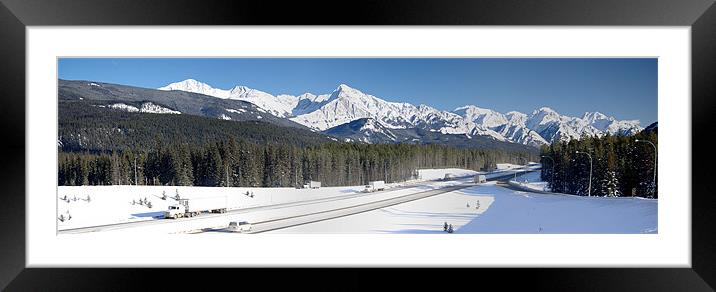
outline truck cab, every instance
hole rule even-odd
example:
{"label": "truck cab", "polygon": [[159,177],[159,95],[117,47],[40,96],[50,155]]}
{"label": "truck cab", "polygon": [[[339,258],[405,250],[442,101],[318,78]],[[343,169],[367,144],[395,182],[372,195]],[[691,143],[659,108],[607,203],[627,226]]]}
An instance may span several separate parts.
{"label": "truck cab", "polygon": [[164,217],[167,218],[172,218],[174,219],[182,217],[186,211],[184,206],[182,205],[170,205],[166,211],[164,213]]}

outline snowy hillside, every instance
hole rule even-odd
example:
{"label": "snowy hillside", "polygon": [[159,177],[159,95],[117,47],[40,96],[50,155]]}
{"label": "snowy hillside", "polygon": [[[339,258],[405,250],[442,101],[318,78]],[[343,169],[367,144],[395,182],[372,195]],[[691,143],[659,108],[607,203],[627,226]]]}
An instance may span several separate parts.
{"label": "snowy hillside", "polygon": [[[584,136],[602,136],[608,133],[614,135],[632,135],[642,130],[639,121],[633,120],[621,121],[598,112],[586,112],[581,118],[561,115],[549,107],[543,107],[528,114],[513,111],[506,114],[473,105],[468,105],[457,108],[451,112],[438,110],[427,105],[414,105],[407,103],[393,102],[368,94],[344,84],[339,85],[332,93],[319,95],[308,93],[297,96],[283,94],[275,95],[243,86],[237,86],[228,90],[214,88],[209,85],[193,79],[189,79],[159,88],[161,90],[177,90],[198,93],[225,99],[234,99],[250,102],[274,116],[286,118],[317,131],[323,131],[351,123],[361,119],[372,119],[384,127],[391,129],[408,129],[415,128],[447,134],[465,134],[469,137],[481,136],[500,141],[504,141],[538,147],[555,140],[565,140],[578,139]],[[351,140],[375,140],[367,134],[361,139],[351,132],[346,136],[337,136]]]}
{"label": "snowy hillside", "polygon": [[[150,102],[146,102],[141,104],[140,108],[122,103],[117,103],[105,106],[108,108],[130,112],[152,113],[163,114],[180,114],[182,113]],[[103,105],[99,105],[99,107],[106,107]]]}
{"label": "snowy hillside", "polygon": [[323,132],[329,135],[343,137],[348,141],[359,141],[372,144],[394,142],[397,140],[397,136],[387,127],[377,120],[370,118],[361,118],[329,129]]}

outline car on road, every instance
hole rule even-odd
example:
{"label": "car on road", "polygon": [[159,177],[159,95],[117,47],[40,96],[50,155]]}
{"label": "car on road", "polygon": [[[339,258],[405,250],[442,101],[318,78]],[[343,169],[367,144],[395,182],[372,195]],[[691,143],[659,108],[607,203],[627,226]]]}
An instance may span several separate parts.
{"label": "car on road", "polygon": [[231,221],[228,226],[228,230],[234,232],[248,232],[252,230],[252,224],[246,221],[239,221],[241,222]]}

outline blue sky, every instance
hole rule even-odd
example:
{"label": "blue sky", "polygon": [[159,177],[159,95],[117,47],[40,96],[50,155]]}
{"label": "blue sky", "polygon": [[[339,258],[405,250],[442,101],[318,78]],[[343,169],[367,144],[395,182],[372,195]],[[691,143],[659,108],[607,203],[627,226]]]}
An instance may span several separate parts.
{"label": "blue sky", "polygon": [[216,88],[228,89],[240,84],[274,94],[330,93],[342,83],[387,100],[429,105],[442,110],[451,110],[462,105],[471,104],[505,113],[514,110],[529,113],[542,106],[548,106],[563,114],[580,117],[587,111],[597,111],[623,119],[639,119],[644,127],[657,120],[657,58],[623,59],[578,59],[570,58],[546,59],[424,58],[340,58],[252,58],[248,59],[210,58],[197,59],[151,58],[138,59],[124,58],[64,58],[59,61],[59,78],[71,80],[88,80],[152,88],[191,78],[204,82]]}

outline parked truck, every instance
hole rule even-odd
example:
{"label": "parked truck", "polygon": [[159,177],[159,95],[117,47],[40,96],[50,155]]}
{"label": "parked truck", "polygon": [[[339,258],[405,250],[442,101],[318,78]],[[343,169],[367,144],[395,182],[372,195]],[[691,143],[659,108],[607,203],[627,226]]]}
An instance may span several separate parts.
{"label": "parked truck", "polygon": [[184,217],[193,217],[205,213],[225,213],[227,210],[227,196],[216,196],[214,197],[190,198],[180,198],[176,204],[169,206],[164,215],[165,218],[170,218],[174,219]]}
{"label": "parked truck", "polygon": [[385,189],[385,182],[383,181],[370,181],[368,185],[365,186],[364,192],[369,192],[380,191]]}
{"label": "parked truck", "polygon": [[486,176],[484,175],[476,175],[474,178],[474,182],[477,183],[484,183],[488,180],[486,180]]}
{"label": "parked truck", "polygon": [[449,173],[446,173],[444,176],[443,180],[445,180],[445,181],[453,179],[453,174]]}
{"label": "parked truck", "polygon": [[305,188],[316,189],[321,187],[321,182],[319,181],[306,181],[306,182],[303,187]]}

